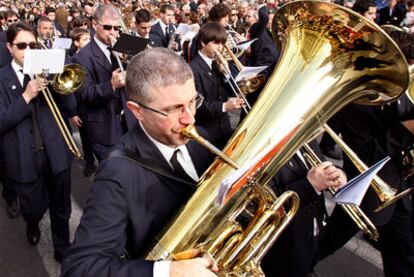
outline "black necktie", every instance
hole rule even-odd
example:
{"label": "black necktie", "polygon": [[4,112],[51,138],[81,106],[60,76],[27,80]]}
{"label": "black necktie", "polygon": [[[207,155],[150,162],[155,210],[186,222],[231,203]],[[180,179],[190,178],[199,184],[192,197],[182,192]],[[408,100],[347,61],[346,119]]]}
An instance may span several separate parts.
{"label": "black necktie", "polygon": [[188,179],[193,181],[193,179],[187,174],[182,166],[179,162],[177,158],[177,155],[180,151],[180,149],[176,149],[170,160],[171,165],[172,164],[174,172],[178,174],[181,177],[187,180],[189,180]]}
{"label": "black necktie", "polygon": [[[38,120],[38,112],[36,103],[37,103],[38,98],[37,97],[33,99],[32,99],[29,105],[30,105],[33,130],[35,142],[35,150],[38,151],[43,148],[43,142],[40,131]],[[23,91],[25,90],[30,79],[29,75],[25,74],[24,73],[23,86]],[[23,73],[23,69],[19,71]]]}
{"label": "black necktie", "polygon": [[114,70],[118,68],[119,66],[117,60],[112,51],[112,47],[107,47],[108,51],[109,49],[110,54],[110,58],[112,66],[112,70]]}

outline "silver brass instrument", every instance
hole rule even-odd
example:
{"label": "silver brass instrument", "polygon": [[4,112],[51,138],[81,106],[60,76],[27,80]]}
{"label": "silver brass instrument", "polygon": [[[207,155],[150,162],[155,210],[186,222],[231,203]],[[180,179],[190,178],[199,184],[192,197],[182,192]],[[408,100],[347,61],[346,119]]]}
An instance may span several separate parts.
{"label": "silver brass instrument", "polygon": [[[370,219],[367,217],[360,207],[353,205],[343,204],[345,205],[340,205],[344,210],[348,214],[358,227],[361,230],[373,240],[377,241],[379,234],[377,229]],[[306,142],[303,146],[304,152],[303,157],[308,161],[311,166],[316,166],[322,162],[316,154]],[[330,187],[329,191],[333,196],[336,190],[335,188]]]}
{"label": "silver brass instrument", "polygon": [[[53,82],[53,89],[57,92],[63,95],[67,95],[73,93],[79,89],[83,84],[86,77],[86,73],[85,69],[81,66],[77,64],[69,64],[65,66],[63,72],[59,74],[55,75]],[[48,87],[42,89],[42,93],[60,131],[64,140],[68,147],[70,152],[77,158],[81,159],[82,157],[81,153],[78,147],[73,139],[71,134],[65,122],[62,117],[60,112],[55,102]],[[41,76],[45,78],[48,76],[44,75],[45,76]]]}
{"label": "silver brass instrument", "polygon": [[[324,2],[314,1],[298,1],[287,3],[276,12],[273,22],[272,30],[280,30],[272,36],[281,38],[281,54],[278,64],[261,93],[256,103],[228,142],[223,152],[238,165],[243,165],[257,157],[264,149],[275,146],[268,159],[245,185],[229,197],[223,206],[216,205],[216,197],[222,181],[236,170],[220,159],[216,160],[202,176],[195,193],[160,235],[156,237],[157,243],[145,257],[149,260],[169,259],[173,260],[176,255],[194,248],[200,248],[214,259],[219,269],[218,276],[263,276],[260,267],[260,261],[267,252],[281,231],[276,227],[276,223],[262,224],[261,207],[269,206],[268,196],[264,195],[260,196],[262,190],[269,191],[267,184],[300,147],[305,142],[334,114],[347,104],[358,99],[367,99],[372,103],[381,103],[394,100],[406,90],[409,80],[408,67],[405,59],[398,47],[377,25],[344,7]],[[246,229],[238,220],[240,214],[250,220]],[[254,204],[258,208],[250,213],[251,201],[264,205]],[[281,215],[282,227],[286,225],[285,215]],[[266,208],[263,215],[269,214]],[[364,63],[368,58],[369,66]],[[255,186],[261,188],[255,192]],[[272,215],[280,214],[280,210]]]}
{"label": "silver brass instrument", "polygon": [[244,103],[242,107],[244,111],[246,114],[251,110],[251,106],[247,100],[244,93],[243,93],[238,84],[233,77],[228,65],[227,61],[225,59],[222,54],[217,52],[216,55],[216,62],[220,65],[221,65],[223,72],[222,72],[227,81],[235,96],[241,99],[243,99]]}

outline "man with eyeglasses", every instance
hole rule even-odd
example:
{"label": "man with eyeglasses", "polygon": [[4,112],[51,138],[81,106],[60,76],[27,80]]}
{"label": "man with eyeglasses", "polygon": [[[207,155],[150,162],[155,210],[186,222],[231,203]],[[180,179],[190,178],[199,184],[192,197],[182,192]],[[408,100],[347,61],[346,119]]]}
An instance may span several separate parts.
{"label": "man with eyeglasses", "polygon": [[[139,123],[123,137],[121,142],[100,167],[94,181],[92,189],[72,246],[62,265],[62,276],[196,276],[200,277],[215,276],[213,272],[217,270],[210,259],[202,257],[178,261],[149,261],[142,258],[153,245],[156,236],[193,194],[196,189],[195,183],[212,161],[211,156],[201,145],[188,139],[180,134],[181,129],[195,122],[194,115],[202,100],[197,94],[191,69],[184,61],[170,50],[158,47],[143,51],[134,57],[129,64],[126,80],[129,101],[128,106]],[[120,258],[122,254],[126,256],[126,260]]]}
{"label": "man with eyeglasses", "polygon": [[[87,77],[84,86],[79,92],[79,97],[87,112],[85,126],[88,135],[92,145],[93,152],[97,159],[101,161],[106,158],[113,146],[118,142],[125,130],[133,124],[132,114],[125,108],[126,102],[124,87],[125,83],[124,74],[121,70],[111,47],[118,36],[121,28],[120,23],[120,15],[117,8],[109,4],[105,4],[98,7],[94,15],[93,24],[95,34],[88,45],[81,49],[74,59],[74,62],[82,65],[87,70]],[[123,125],[126,121],[127,126]]]}
{"label": "man with eyeglasses", "polygon": [[[72,157],[44,98],[38,93],[47,86],[47,80],[40,78],[33,80],[22,72],[26,50],[39,48],[32,28],[26,23],[21,22],[10,26],[7,32],[8,47],[13,57],[12,62],[0,70],[0,135],[3,136],[2,143],[7,176],[14,184],[20,201],[21,213],[26,223],[26,235],[30,244],[35,245],[39,242],[41,233],[38,224],[45,212],[49,209],[55,260],[61,261],[63,255],[70,245],[69,236],[69,219],[71,211],[70,189],[71,181],[71,167]],[[66,101],[65,96],[57,96],[60,100],[56,103],[62,103]]]}

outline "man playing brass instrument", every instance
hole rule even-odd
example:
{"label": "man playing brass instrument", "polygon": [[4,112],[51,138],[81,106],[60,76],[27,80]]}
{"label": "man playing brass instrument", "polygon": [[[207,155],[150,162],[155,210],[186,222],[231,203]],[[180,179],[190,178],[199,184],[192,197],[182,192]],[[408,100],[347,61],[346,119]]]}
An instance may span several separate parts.
{"label": "man playing brass instrument", "polygon": [[[203,98],[196,92],[193,75],[188,65],[170,50],[161,47],[149,49],[140,53],[131,60],[127,70],[126,83],[129,98],[128,107],[140,123],[123,137],[119,145],[102,164],[95,178],[81,222],[75,236],[74,244],[65,259],[62,268],[62,276],[215,276],[212,270],[216,270],[208,258],[197,258],[180,261],[163,261],[157,262],[140,259],[149,248],[155,236],[195,191],[195,183],[210,163],[211,157],[204,148],[194,141],[189,141],[179,133],[182,128],[194,123],[195,110],[201,105]],[[127,261],[120,259],[124,248],[131,260]],[[142,166],[145,161],[149,166]]]}

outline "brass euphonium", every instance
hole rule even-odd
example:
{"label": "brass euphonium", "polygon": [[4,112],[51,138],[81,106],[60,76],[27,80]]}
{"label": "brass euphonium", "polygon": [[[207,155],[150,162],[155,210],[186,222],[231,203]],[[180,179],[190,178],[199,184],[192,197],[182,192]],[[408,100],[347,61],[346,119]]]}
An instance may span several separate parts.
{"label": "brass euphonium", "polygon": [[[250,213],[252,199],[260,192],[252,193],[255,187],[262,187],[257,191],[269,191],[267,184],[296,151],[335,113],[348,103],[360,98],[368,99],[373,103],[381,103],[393,100],[405,91],[409,80],[408,67],[404,57],[398,47],[378,26],[346,8],[333,4],[315,1],[300,1],[289,3],[280,8],[274,16],[272,30],[280,30],[273,36],[281,38],[281,54],[278,64],[252,109],[224,148],[224,152],[238,165],[243,165],[257,157],[263,150],[276,145],[275,152],[268,156],[269,160],[261,166],[259,171],[248,185],[244,186],[229,198],[224,207],[216,205],[216,197],[222,180],[234,172],[234,168],[221,160],[216,160],[201,178],[198,189],[178,215],[157,238],[157,244],[145,257],[150,260],[174,259],[176,254],[194,248],[199,248],[208,252],[211,247],[215,250],[209,253],[219,267],[219,276],[261,276],[260,261],[280,233],[275,225],[255,228],[256,221],[260,216],[260,209]],[[240,214],[250,220],[246,229],[238,220],[240,207],[246,207]],[[277,231],[265,232],[271,228]]]}

